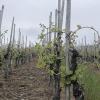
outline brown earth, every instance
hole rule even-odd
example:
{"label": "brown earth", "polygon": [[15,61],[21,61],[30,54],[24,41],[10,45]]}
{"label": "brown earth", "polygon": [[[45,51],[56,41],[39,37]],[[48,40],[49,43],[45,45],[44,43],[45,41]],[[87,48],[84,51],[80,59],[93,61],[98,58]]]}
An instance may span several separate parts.
{"label": "brown earth", "polygon": [[5,81],[5,79],[3,77],[2,73],[0,73],[0,100],[51,100],[52,93],[51,89],[48,84],[49,84],[49,79],[47,74],[44,70],[36,68],[33,60],[30,64],[23,65],[18,67],[19,68],[13,68],[13,72],[11,77],[10,78],[10,79]]}
{"label": "brown earth", "polygon": [[[11,76],[8,80],[5,80],[3,77],[3,73],[0,69],[0,100],[52,100],[53,90],[52,91],[52,87],[53,86],[49,87],[49,76],[46,72],[45,70],[37,68],[35,62],[37,61],[33,60],[33,61],[27,64],[18,66],[17,68],[13,68],[13,69],[12,73],[13,72]],[[65,94],[63,90],[62,89],[61,96],[61,100],[64,100]],[[72,100],[74,100],[73,97]]]}

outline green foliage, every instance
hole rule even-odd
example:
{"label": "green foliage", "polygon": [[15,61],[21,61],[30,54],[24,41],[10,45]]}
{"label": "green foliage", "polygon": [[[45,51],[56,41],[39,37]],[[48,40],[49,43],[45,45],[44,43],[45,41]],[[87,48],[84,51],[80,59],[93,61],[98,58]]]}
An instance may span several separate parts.
{"label": "green foliage", "polygon": [[45,36],[44,32],[43,32],[39,35],[38,39],[39,38],[41,42],[43,40]]}
{"label": "green foliage", "polygon": [[[77,77],[80,84],[84,84],[85,89],[85,91],[86,89],[85,94],[87,94],[86,96],[86,100],[100,100],[99,96],[100,94],[100,85],[97,83],[100,83],[100,80],[97,79],[100,79],[100,77],[92,72],[91,72],[87,66],[87,64],[82,64],[84,63],[78,64],[78,67],[76,71],[75,75],[74,75],[71,77],[66,79],[66,76],[72,74],[72,72],[67,69],[69,68],[66,68],[65,53],[65,47],[66,46],[62,45],[62,42],[60,43],[61,47],[61,63],[60,72],[58,74],[62,75],[61,76],[61,84],[64,88],[65,86],[66,85],[71,83],[71,80],[76,80]],[[37,66],[40,68],[44,68],[47,69],[48,73],[53,76],[55,74],[57,74],[54,71],[55,67],[55,63],[58,58],[57,57],[54,51],[54,44],[57,44],[58,43],[57,39],[53,41],[54,42],[49,43],[46,45],[42,47],[41,45],[37,43],[35,46],[35,49],[38,56]],[[70,46],[71,47],[75,46],[75,40],[77,37],[76,32],[77,34],[78,29],[79,30],[83,28],[79,25],[76,27],[79,28],[75,31],[70,33],[70,39],[71,37]],[[55,29],[55,27],[56,26],[52,27],[52,31],[55,32],[57,31],[58,33],[58,29]],[[51,70],[49,69],[50,65],[52,65],[53,69]],[[44,34],[39,35],[43,38],[44,38]],[[93,97],[93,93],[94,93],[95,97]],[[96,87],[95,89],[96,85],[98,85],[97,88]],[[93,92],[94,90],[96,92]],[[92,86],[92,90],[91,88]],[[95,94],[96,93],[98,94]]]}
{"label": "green foliage", "polygon": [[41,68],[44,68],[48,65],[54,63],[55,57],[56,57],[53,53],[49,53],[52,52],[51,44],[49,44],[45,47],[40,46],[42,45],[36,44],[35,47],[36,53],[37,51],[38,59],[37,66]]}
{"label": "green foliage", "polygon": [[91,64],[86,64],[88,65],[84,64],[79,66],[81,67],[79,69],[81,73],[81,76],[79,78],[81,84],[84,84],[85,94],[85,99],[88,100],[100,100],[100,75],[99,71],[97,71],[91,68],[93,67],[89,65]]}

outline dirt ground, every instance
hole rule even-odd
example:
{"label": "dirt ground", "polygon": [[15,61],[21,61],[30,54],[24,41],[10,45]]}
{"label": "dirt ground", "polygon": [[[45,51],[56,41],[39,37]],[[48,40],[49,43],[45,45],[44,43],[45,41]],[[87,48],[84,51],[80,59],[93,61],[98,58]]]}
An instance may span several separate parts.
{"label": "dirt ground", "polygon": [[12,75],[8,81],[4,81],[6,80],[4,79],[2,73],[0,73],[0,100],[51,100],[52,93],[51,90],[48,85],[49,79],[47,73],[43,70],[39,69],[35,67],[34,61],[33,61],[29,64],[24,65],[17,67],[19,68],[13,68],[13,72]]}

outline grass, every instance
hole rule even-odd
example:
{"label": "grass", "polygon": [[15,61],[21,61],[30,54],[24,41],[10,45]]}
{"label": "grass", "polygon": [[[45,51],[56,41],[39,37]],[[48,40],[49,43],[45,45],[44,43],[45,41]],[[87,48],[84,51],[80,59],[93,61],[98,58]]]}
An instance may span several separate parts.
{"label": "grass", "polygon": [[92,66],[87,65],[89,66],[85,65],[81,65],[81,68],[85,68],[84,69],[82,73],[81,82],[84,83],[85,92],[85,96],[86,100],[100,100],[100,72],[99,72],[92,68]]}

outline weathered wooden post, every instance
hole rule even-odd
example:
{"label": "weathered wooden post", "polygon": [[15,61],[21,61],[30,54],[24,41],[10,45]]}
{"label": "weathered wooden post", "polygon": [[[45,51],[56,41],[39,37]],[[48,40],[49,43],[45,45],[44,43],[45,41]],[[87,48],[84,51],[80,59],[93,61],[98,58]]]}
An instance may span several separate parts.
{"label": "weathered wooden post", "polygon": [[46,28],[46,37],[47,45],[49,40],[48,38],[49,32],[48,33],[48,28]]}
{"label": "weathered wooden post", "polygon": [[13,17],[11,29],[10,40],[9,44],[8,45],[6,54],[4,56],[5,60],[5,64],[6,64],[4,68],[5,76],[6,79],[8,79],[10,74],[12,73],[12,38],[13,34],[14,22],[14,17]]}
{"label": "weathered wooden post", "polygon": [[12,40],[14,27],[14,16],[13,19],[11,29],[10,41],[10,45],[12,45]]}
{"label": "weathered wooden post", "polygon": [[58,29],[57,40],[57,44],[55,46],[56,50],[57,58],[55,66],[55,71],[54,69],[55,75],[54,73],[55,85],[55,91],[54,95],[53,100],[60,100],[60,91],[61,93],[60,88],[60,76],[59,72],[61,61],[59,58],[60,58],[60,47],[61,33],[61,26],[60,28],[61,24],[60,22],[61,22],[60,18],[61,20],[61,0],[58,0]]}
{"label": "weathered wooden post", "polygon": [[4,47],[6,43],[5,40],[5,34],[4,36]]}
{"label": "weathered wooden post", "polygon": [[100,62],[100,35],[98,35],[98,62]]}
{"label": "weathered wooden post", "polygon": [[57,29],[58,31],[57,26],[58,22],[57,24],[58,16],[58,12],[56,8],[55,13],[55,28],[54,39],[55,42],[57,35]]}
{"label": "weathered wooden post", "polygon": [[96,59],[96,35],[94,31],[94,63]]}
{"label": "weathered wooden post", "polygon": [[21,43],[21,31],[19,27],[19,31],[18,42],[17,46],[18,44],[17,48],[18,46],[18,51],[19,51]]}
{"label": "weathered wooden post", "polygon": [[[11,49],[12,47],[12,52],[14,50],[15,46],[15,31],[16,25],[14,23],[13,30],[13,34],[12,45]],[[12,59],[12,62],[15,66],[15,62],[14,64],[15,60],[16,59]],[[13,57],[13,52],[12,55]]]}
{"label": "weathered wooden post", "polygon": [[65,0],[62,0],[61,13],[61,29],[62,31],[63,20],[64,12],[65,4]]}
{"label": "weathered wooden post", "polygon": [[2,45],[2,41],[1,32],[2,21],[4,9],[4,4],[2,7],[2,10],[0,10],[0,47]]}
{"label": "weathered wooden post", "polygon": [[28,39],[26,34],[26,38],[25,43],[26,41],[25,46],[25,61],[27,64],[27,49]]}
{"label": "weathered wooden post", "polygon": [[49,42],[51,42],[51,35],[52,31],[51,33],[52,21],[52,12],[50,12],[49,21]]}
{"label": "weathered wooden post", "polygon": [[[56,20],[55,23],[55,27],[57,30],[58,31],[57,36],[57,43],[55,43],[55,46],[54,44],[56,50],[57,60],[56,61],[55,68],[54,72],[55,72],[54,76],[55,82],[55,92],[53,100],[60,100],[61,87],[60,86],[60,79],[61,75],[60,74],[61,60],[61,52],[62,42],[61,44],[62,40],[61,42],[62,28],[63,20],[64,8],[64,4],[65,0],[63,0],[61,3],[61,0],[58,0],[58,10],[56,10],[55,19]],[[57,16],[58,13],[58,18]],[[58,19],[58,23],[57,21]],[[56,35],[55,36],[56,38]]]}
{"label": "weathered wooden post", "polygon": [[19,34],[17,44],[18,56],[16,58],[16,68],[20,63],[20,51],[21,39],[21,32],[19,27]]}
{"label": "weathered wooden post", "polygon": [[88,57],[87,48],[87,43],[86,36],[84,37],[85,47],[85,61],[87,61],[87,55]]}
{"label": "weathered wooden post", "polygon": [[15,44],[15,34],[16,24],[14,24],[13,35],[13,40],[12,43],[13,41],[12,46],[13,48]]}
{"label": "weathered wooden post", "polygon": [[[66,33],[65,31],[66,35],[66,72],[67,72],[69,65],[69,54],[68,56],[70,45],[70,31],[71,17],[71,0],[67,0],[67,4],[66,7],[67,5],[66,10],[66,28],[65,29]],[[69,85],[67,89],[67,86],[65,86],[65,93],[66,95],[65,100],[71,100],[70,86]]]}
{"label": "weathered wooden post", "polygon": [[26,34],[26,39],[25,48],[27,48],[27,36]]}
{"label": "weathered wooden post", "polygon": [[81,54],[84,58],[83,53],[84,55],[84,48],[83,37],[82,39],[81,50]]}
{"label": "weathered wooden post", "polygon": [[11,29],[10,41],[9,46],[10,50],[9,53],[10,51],[9,56],[9,60],[10,60],[9,65],[10,73],[12,70],[12,55],[13,57],[12,53],[13,45],[13,41],[14,29],[15,27],[14,22],[15,18],[13,17]]}
{"label": "weathered wooden post", "polygon": [[22,45],[23,43],[22,47],[24,50],[25,45],[24,40],[24,36],[22,34]]}
{"label": "weathered wooden post", "polygon": [[98,35],[98,48],[100,52],[100,35]]}

